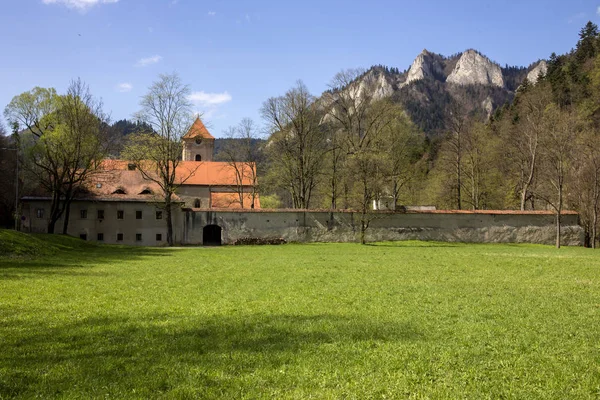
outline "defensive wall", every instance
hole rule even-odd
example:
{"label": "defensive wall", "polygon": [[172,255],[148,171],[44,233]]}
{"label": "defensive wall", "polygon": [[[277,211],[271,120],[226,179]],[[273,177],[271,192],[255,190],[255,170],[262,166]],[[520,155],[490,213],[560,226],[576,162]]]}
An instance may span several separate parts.
{"label": "defensive wall", "polygon": [[[555,216],[551,211],[438,211],[378,212],[368,214],[369,224],[366,234],[366,241],[418,240],[481,243],[525,243],[554,244],[556,235]],[[243,210],[183,209],[182,244],[194,245],[203,244],[232,244],[241,239],[283,239],[288,242],[356,242],[360,239],[361,213],[348,211],[280,210]],[[565,211],[562,215],[562,243],[566,245],[579,246],[583,244],[583,229],[578,223],[578,214]]]}

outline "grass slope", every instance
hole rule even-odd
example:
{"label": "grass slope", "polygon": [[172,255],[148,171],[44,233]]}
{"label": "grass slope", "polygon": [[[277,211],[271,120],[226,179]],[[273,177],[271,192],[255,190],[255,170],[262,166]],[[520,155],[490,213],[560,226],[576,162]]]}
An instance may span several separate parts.
{"label": "grass slope", "polygon": [[0,229],[0,258],[28,258],[45,256],[57,254],[58,252],[81,251],[95,247],[93,243],[80,240],[69,236],[63,235],[28,234],[11,230],[4,230]]}
{"label": "grass slope", "polygon": [[[250,247],[159,249],[95,246],[75,241],[84,247],[61,247],[42,258],[0,259],[0,398],[342,398],[597,398],[600,394],[600,257],[588,249],[517,245],[470,245],[409,242],[363,246],[352,244],[323,244]],[[57,239],[37,236],[42,242]]]}

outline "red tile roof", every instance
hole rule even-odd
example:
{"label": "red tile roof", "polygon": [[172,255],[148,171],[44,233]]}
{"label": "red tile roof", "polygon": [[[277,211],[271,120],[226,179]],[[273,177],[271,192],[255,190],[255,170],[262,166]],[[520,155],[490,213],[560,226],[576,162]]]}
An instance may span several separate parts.
{"label": "red tile roof", "polygon": [[197,118],[190,128],[188,132],[183,137],[183,139],[192,139],[198,137],[206,139],[214,139],[214,137],[210,134],[208,130],[198,116]]}
{"label": "red tile roof", "polygon": [[[222,186],[237,186],[235,168],[226,162],[205,162],[181,161],[177,168],[177,177],[180,182],[183,181],[183,185],[199,185]],[[244,186],[252,186],[252,181],[250,168],[255,169],[254,163],[251,166],[239,164],[239,169],[244,171],[242,182]]]}
{"label": "red tile roof", "polygon": [[[100,200],[142,201],[162,201],[163,196],[163,192],[159,185],[151,180],[145,179],[141,173],[137,170],[120,169],[120,170],[115,169],[107,170],[105,169],[92,174],[87,180],[85,184],[85,192],[80,194],[78,197],[85,198],[94,198]],[[175,196],[172,198],[179,202],[179,197]]]}
{"label": "red tile roof", "polygon": [[[211,162],[179,161],[176,171],[177,184],[190,185],[219,186],[237,186],[235,168],[226,162]],[[103,160],[102,167],[107,173],[111,171],[127,171],[131,162],[126,160]],[[245,165],[239,163],[239,169],[243,171],[243,177],[242,181],[244,186],[251,186],[252,182],[250,169],[255,170],[255,164]]]}

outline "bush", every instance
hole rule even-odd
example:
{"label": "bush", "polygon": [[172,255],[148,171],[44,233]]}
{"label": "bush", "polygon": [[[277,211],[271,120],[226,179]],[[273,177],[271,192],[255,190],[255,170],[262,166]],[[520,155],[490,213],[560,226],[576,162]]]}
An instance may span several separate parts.
{"label": "bush", "polygon": [[233,245],[277,245],[286,244],[286,240],[282,238],[257,238],[247,237],[245,238],[240,238],[233,242]]}

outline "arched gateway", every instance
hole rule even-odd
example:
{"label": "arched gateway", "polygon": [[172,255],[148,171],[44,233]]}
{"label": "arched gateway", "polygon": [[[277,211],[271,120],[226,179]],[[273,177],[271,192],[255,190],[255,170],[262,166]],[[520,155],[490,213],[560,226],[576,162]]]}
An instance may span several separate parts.
{"label": "arched gateway", "polygon": [[222,243],[221,235],[222,231],[221,227],[217,225],[208,225],[203,228],[203,245],[208,246],[220,246]]}

